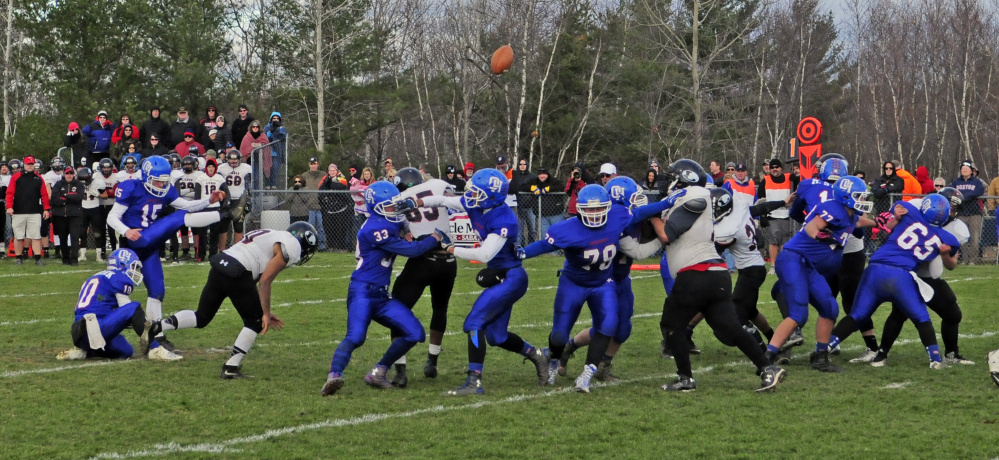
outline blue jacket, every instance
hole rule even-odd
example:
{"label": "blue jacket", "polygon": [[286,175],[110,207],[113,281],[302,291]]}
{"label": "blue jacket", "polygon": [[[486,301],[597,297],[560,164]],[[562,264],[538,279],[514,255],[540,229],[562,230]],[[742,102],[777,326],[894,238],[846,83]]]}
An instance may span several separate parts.
{"label": "blue jacket", "polygon": [[83,128],[82,133],[87,136],[89,150],[93,153],[105,153],[109,152],[112,142],[113,124],[110,122],[102,126],[99,121],[95,120]]}
{"label": "blue jacket", "polygon": [[964,198],[961,208],[958,215],[964,216],[983,215],[982,206],[978,198],[985,194],[986,190],[986,184],[978,178],[973,175],[966,179],[959,175],[953,182],[949,185],[961,192]]}
{"label": "blue jacket", "polygon": [[271,150],[272,156],[279,157],[284,157],[286,149],[286,142],[288,137],[286,128],[279,123],[276,127],[271,120],[276,116],[282,119],[281,113],[274,111],[271,115],[267,124],[265,125],[263,130],[269,141],[272,142],[285,141],[281,143],[273,145]]}

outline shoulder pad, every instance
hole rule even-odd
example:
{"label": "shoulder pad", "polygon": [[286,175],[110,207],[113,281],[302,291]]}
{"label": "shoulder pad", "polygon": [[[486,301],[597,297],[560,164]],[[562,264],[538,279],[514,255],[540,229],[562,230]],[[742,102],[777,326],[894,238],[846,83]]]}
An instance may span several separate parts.
{"label": "shoulder pad", "polygon": [[682,205],[684,209],[696,213],[700,213],[704,212],[707,208],[707,200],[700,198],[696,198],[685,201]]}

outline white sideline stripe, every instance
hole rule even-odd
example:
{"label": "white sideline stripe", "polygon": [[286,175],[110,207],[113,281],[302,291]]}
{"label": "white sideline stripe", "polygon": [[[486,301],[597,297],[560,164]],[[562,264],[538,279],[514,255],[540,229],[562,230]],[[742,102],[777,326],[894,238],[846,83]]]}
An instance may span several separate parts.
{"label": "white sideline stripe", "polygon": [[906,381],[904,382],[890,383],[881,388],[884,389],[904,389],[913,383],[910,381]]}
{"label": "white sideline stripe", "polygon": [[5,378],[18,377],[23,375],[51,373],[74,369],[100,366],[104,366],[120,364],[138,361],[133,359],[125,359],[121,360],[109,360],[85,363],[77,365],[63,366],[52,368],[47,368],[30,370],[16,371],[10,371],[0,374],[0,378]]}
{"label": "white sideline stripe", "polygon": [[13,326],[43,323],[58,321],[60,319],[54,318],[49,318],[47,319],[38,319],[18,321],[8,321],[0,322],[0,326]]}
{"label": "white sideline stripe", "polygon": [[[121,459],[156,456],[163,456],[181,452],[218,453],[231,452],[230,447],[238,445],[259,442],[287,435],[323,429],[362,425],[386,420],[472,409],[543,398],[573,392],[571,386],[534,394],[521,394],[494,401],[482,401],[470,404],[450,406],[438,405],[401,413],[372,413],[346,419],[337,419],[276,429],[272,429],[259,434],[234,438],[217,443],[204,443],[183,445],[175,442],[156,444],[149,448],[122,453],[114,452],[99,454],[91,459]],[[623,379],[614,385],[634,383],[660,378],[658,374],[630,379]],[[737,360],[720,365],[725,368],[752,364],[746,360]],[[693,374],[704,374],[712,372],[717,366],[705,366],[693,370]],[[906,382],[901,384],[888,384],[884,389],[903,389],[912,382]],[[918,340],[899,340],[896,345],[918,342]],[[859,350],[861,346],[844,347],[844,351]],[[977,337],[995,335],[991,331],[987,333]],[[594,387],[612,386],[594,383]]]}

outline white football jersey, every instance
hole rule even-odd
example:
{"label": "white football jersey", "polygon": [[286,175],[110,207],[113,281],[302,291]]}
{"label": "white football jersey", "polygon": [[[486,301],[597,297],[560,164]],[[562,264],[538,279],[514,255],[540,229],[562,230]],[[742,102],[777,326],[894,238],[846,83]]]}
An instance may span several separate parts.
{"label": "white football jersey", "polygon": [[137,179],[141,179],[141,171],[137,168],[134,172],[130,173],[126,170],[120,170],[117,174],[117,178],[118,182],[123,182],[127,180]]}
{"label": "white football jersey", "polygon": [[301,246],[296,238],[286,231],[261,229],[247,232],[241,241],[224,251],[242,264],[244,268],[250,271],[254,280],[258,280],[266,266],[273,256],[273,245],[280,242],[282,251],[288,265],[293,265],[301,259]]}
{"label": "white football jersey", "polygon": [[[225,178],[221,175],[216,173],[212,176],[208,176],[207,174],[203,174],[199,177],[198,182],[201,186],[202,193],[201,197],[210,197],[212,193],[221,189],[222,186],[225,182]],[[207,206],[207,208],[218,208],[221,204],[217,202]]]}
{"label": "white football jersey", "polygon": [[200,186],[200,178],[205,174],[199,171],[194,171],[188,174],[184,173],[179,179],[174,182],[174,186],[178,191],[180,198],[191,201],[195,200],[197,195],[196,193]]}
{"label": "white football jersey", "polygon": [[748,208],[744,206],[739,206],[748,212],[740,213],[741,219],[735,217],[735,212],[728,216],[715,226],[715,241],[724,244],[734,241],[727,249],[733,256],[737,270],[755,266],[764,266],[765,262],[760,253],[756,239],[757,230],[755,222],[750,216]]}
{"label": "white football jersey", "polygon": [[174,183],[184,175],[184,173],[182,169],[172,169],[171,172],[171,183]]}
{"label": "white football jersey", "polygon": [[[921,264],[917,269],[917,275],[920,277],[938,279],[943,275],[944,268],[941,256],[938,256],[930,261]],[[943,229],[952,234],[957,239],[959,243],[963,245],[970,240],[970,231],[965,223],[954,218],[950,223],[946,224]]]}
{"label": "white football jersey", "polygon": [[225,178],[230,194],[232,200],[236,200],[242,197],[246,186],[245,182],[253,170],[251,166],[241,162],[236,168],[232,168],[227,162],[218,167],[218,173]]}
{"label": "white football jersey", "polygon": [[[98,172],[94,174],[94,180],[100,179],[104,181],[106,187],[112,189],[116,187],[119,181],[117,175],[113,173],[109,176],[105,177],[102,173]],[[108,198],[99,198],[99,204],[103,206],[110,206],[115,204],[115,194],[111,193]]]}
{"label": "white football jersey", "polygon": [[[406,219],[411,233],[416,237],[428,235],[437,230],[450,234],[450,218],[447,207],[422,207],[406,213]],[[434,179],[409,188],[400,195],[407,198],[423,198],[431,196],[454,196],[454,186],[442,180]]]}
{"label": "white football jersey", "polygon": [[85,194],[82,204],[82,209],[93,209],[98,207],[100,199],[98,198],[102,190],[107,189],[108,188],[101,174],[96,174],[93,178],[90,184],[86,187]]}
{"label": "white football jersey", "polygon": [[48,184],[50,188],[57,182],[62,178],[62,174],[50,170],[42,176],[44,181]]}

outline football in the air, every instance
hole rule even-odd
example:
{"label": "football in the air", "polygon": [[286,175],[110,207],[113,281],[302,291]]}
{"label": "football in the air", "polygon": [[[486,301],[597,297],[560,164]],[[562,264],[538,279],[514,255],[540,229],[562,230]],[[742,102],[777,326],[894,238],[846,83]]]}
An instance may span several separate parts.
{"label": "football in the air", "polygon": [[514,58],[513,48],[508,44],[497,49],[493,54],[491,60],[491,69],[494,74],[501,74],[507,71],[512,65]]}

